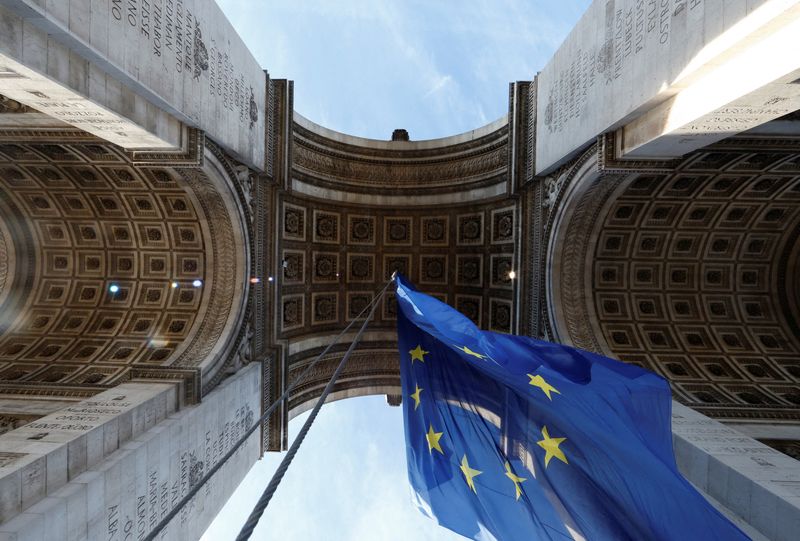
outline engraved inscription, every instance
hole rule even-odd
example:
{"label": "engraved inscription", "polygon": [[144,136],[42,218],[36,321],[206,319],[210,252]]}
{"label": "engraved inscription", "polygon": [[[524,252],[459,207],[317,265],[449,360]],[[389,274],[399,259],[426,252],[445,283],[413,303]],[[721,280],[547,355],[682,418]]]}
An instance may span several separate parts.
{"label": "engraved inscription", "polygon": [[[220,461],[255,422],[255,414],[250,405],[245,404],[232,411],[224,423],[220,422],[206,431],[201,441],[197,442],[172,457],[172,464],[163,465],[148,463],[146,482],[138,485],[131,516],[125,516],[123,502],[110,502],[106,508],[107,540],[142,540],[179,502],[190,490],[198,484],[209,468]],[[186,527],[196,511],[196,502],[194,498],[179,512],[179,524]],[[204,485],[201,492],[210,495],[219,481],[215,475]]]}
{"label": "engraved inscription", "polygon": [[192,77],[186,82],[194,87],[192,93],[203,89],[237,120],[241,125],[252,129],[260,117],[253,87],[249,85],[241,68],[224,45],[219,45],[215,39],[208,41],[204,38],[203,30],[206,23],[198,19],[187,1],[181,0],[125,0],[109,0],[113,21],[118,25],[126,24],[137,29],[139,42],[155,57],[163,60],[165,66],[170,66],[178,75],[186,73]]}
{"label": "engraved inscription", "polygon": [[598,80],[604,86],[612,85],[631,69],[634,59],[645,57],[645,62],[657,58],[659,48],[668,48],[673,27],[673,19],[687,10],[702,9],[704,0],[621,0],[608,0],[604,6],[601,38],[594,48],[586,49],[580,46],[571,56],[571,61],[556,72],[546,96],[543,121],[549,133],[559,133],[581,121],[587,112],[588,102],[587,98]]}

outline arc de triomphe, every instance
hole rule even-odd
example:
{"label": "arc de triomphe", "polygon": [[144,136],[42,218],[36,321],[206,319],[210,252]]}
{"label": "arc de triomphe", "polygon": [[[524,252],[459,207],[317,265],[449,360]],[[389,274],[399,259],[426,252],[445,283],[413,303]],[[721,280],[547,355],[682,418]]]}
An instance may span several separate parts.
{"label": "arc de triomphe", "polygon": [[[0,0],[0,525],[0,537],[28,539],[120,539],[147,534],[380,289],[395,269],[489,330],[531,335],[588,349],[646,367],[670,379],[676,401],[673,427],[676,455],[686,476],[748,530],[775,539],[791,539],[800,523],[800,453],[800,116],[800,58],[779,48],[795,43],[800,14],[791,1],[596,0],[542,72],[509,85],[508,114],[494,123],[448,138],[413,142],[402,129],[383,142],[349,136],[313,123],[293,111],[293,82],[273,79],[259,66],[213,0]],[[260,454],[286,448],[287,422],[318,398],[348,344],[343,341],[296,388],[284,408],[262,426],[165,530],[165,538],[197,539]],[[388,296],[334,390],[334,399],[381,393],[395,406],[401,402],[393,297]]]}

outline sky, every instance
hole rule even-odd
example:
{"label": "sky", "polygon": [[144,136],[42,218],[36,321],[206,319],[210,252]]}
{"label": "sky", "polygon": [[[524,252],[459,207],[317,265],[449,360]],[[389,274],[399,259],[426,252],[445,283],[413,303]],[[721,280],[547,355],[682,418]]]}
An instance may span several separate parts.
{"label": "sky", "polygon": [[[508,83],[519,80],[530,80],[539,72],[591,2],[587,0],[217,0],[259,63],[274,77],[294,80],[294,109],[303,116],[330,129],[362,137],[388,140],[395,128],[407,129],[412,140],[443,137],[475,129],[503,116],[508,110]],[[402,410],[388,406],[383,396],[349,399],[325,405],[253,535],[261,541],[353,541],[374,540],[457,541],[465,538],[443,529],[412,506],[406,471]],[[270,454],[255,465],[202,538],[209,541],[234,539],[281,459],[281,454]],[[301,427],[307,413],[289,422],[290,441]]]}

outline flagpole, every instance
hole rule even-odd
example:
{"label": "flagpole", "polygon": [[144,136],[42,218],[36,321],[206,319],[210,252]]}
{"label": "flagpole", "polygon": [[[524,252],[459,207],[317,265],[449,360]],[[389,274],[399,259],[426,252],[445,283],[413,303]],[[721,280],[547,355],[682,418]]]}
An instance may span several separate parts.
{"label": "flagpole", "polygon": [[373,316],[375,311],[389,284],[393,282],[396,276],[394,271],[390,280],[381,292],[355,338],[346,352],[304,424],[272,478],[238,535],[235,541],[245,541],[249,539],[280,483],[326,399],[332,390],[339,376]]}
{"label": "flagpole", "polygon": [[[396,271],[383,288],[361,312],[334,339],[309,365],[301,374],[290,383],[282,395],[271,404],[254,425],[249,428],[244,434],[218,462],[208,470],[205,474],[189,491],[151,531],[148,535],[144,537],[142,541],[153,541],[158,535],[197,493],[202,486],[210,479],[262,424],[273,412],[290,394],[294,389],[339,340],[367,310],[372,306],[369,316],[361,330],[371,318],[376,306],[383,297],[388,286],[395,280]],[[361,331],[355,340],[358,341]]]}

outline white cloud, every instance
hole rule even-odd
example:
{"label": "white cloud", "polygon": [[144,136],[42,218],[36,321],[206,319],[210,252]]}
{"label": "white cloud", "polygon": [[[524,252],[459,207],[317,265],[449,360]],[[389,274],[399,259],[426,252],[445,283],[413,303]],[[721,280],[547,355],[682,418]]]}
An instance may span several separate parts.
{"label": "white cloud", "polygon": [[435,93],[439,92],[441,90],[446,86],[453,81],[452,76],[448,75],[443,75],[433,82],[432,87],[426,92],[424,97],[428,97]]}

